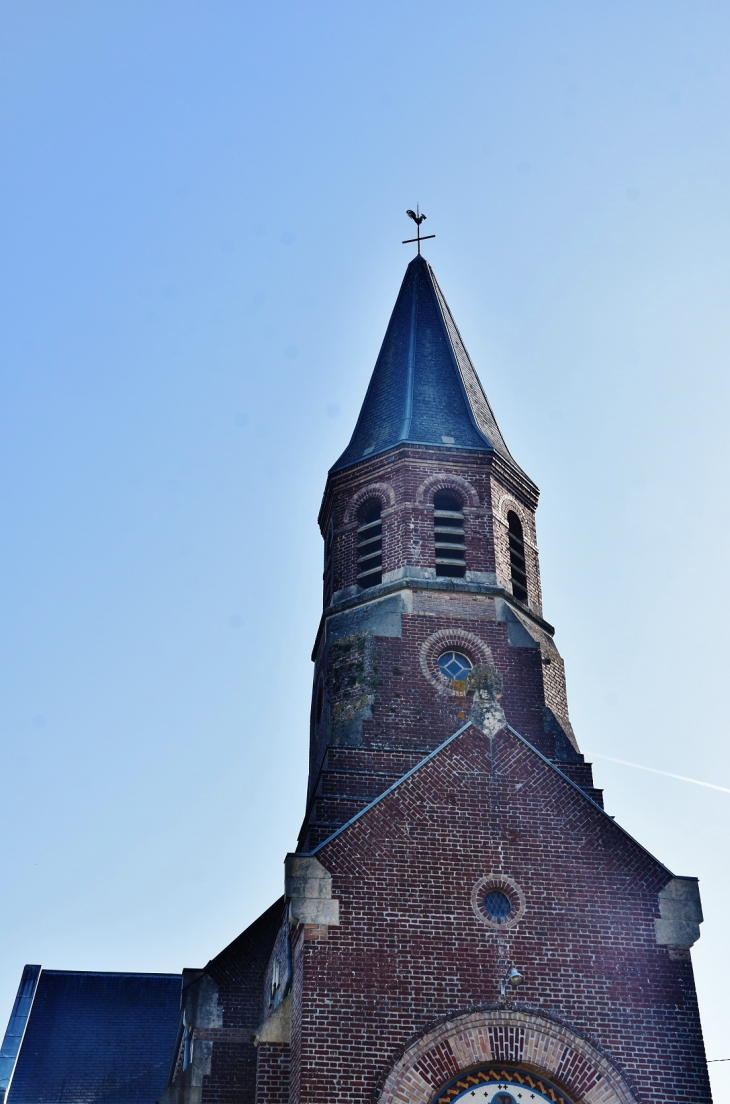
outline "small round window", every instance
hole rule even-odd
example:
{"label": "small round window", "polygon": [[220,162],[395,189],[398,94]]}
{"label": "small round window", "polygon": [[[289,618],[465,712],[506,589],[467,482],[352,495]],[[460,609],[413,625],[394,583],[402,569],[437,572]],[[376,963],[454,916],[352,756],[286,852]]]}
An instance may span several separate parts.
{"label": "small round window", "polygon": [[453,681],[464,681],[470,673],[473,667],[471,660],[464,654],[453,650],[449,650],[440,655],[437,662],[440,673],[446,678]]}
{"label": "small round window", "polygon": [[521,889],[513,879],[502,874],[491,874],[479,880],[473,888],[471,895],[471,904],[477,917],[488,926],[495,929],[504,927],[510,928],[519,922],[525,912],[525,898]]}
{"label": "small round window", "polygon": [[483,900],[484,908],[490,919],[497,923],[503,923],[512,912],[513,906],[507,895],[499,890],[490,890],[485,896]]}

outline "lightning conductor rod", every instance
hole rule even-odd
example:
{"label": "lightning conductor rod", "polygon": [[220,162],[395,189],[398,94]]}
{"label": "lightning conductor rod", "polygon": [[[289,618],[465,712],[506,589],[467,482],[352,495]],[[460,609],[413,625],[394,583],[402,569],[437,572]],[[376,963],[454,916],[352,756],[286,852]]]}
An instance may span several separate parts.
{"label": "lightning conductor rod", "polygon": [[409,209],[406,212],[407,216],[411,218],[417,225],[417,238],[404,240],[402,244],[417,242],[418,250],[419,257],[421,253],[421,241],[431,238],[435,238],[435,234],[422,236],[420,232],[422,223],[426,218],[425,214],[421,214],[418,204],[415,212]]}

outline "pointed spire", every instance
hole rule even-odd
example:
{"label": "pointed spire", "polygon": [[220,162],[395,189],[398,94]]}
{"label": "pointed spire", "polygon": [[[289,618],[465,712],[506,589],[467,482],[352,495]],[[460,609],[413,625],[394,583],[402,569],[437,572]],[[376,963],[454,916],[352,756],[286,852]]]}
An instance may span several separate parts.
{"label": "pointed spire", "polygon": [[420,254],[408,265],[350,444],[331,470],[337,471],[382,452],[402,442],[496,452],[512,467],[520,470],[508,450],[490,406],[430,265]]}

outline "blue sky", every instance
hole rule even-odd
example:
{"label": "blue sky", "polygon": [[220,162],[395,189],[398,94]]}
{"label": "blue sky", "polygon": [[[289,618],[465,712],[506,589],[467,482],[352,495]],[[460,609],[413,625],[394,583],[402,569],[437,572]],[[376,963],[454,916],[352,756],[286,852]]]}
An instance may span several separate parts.
{"label": "blue sky", "polygon": [[[0,10],[0,123],[6,168],[2,176],[2,423],[3,511],[1,632],[4,848],[0,1008],[8,1012],[25,961],[57,968],[167,970],[202,965],[280,893],[283,854],[293,846],[304,805],[311,645],[320,607],[321,547],[315,520],[327,469],[347,443],[410,251],[405,209],[419,202],[436,237],[427,250],[514,455],[544,491],[538,516],[545,609],[566,660],[573,723],[584,750],[728,786],[728,375],[730,268],[729,8],[723,3],[615,2],[289,3],[27,0]],[[706,922],[694,958],[710,1058],[729,1057],[726,845],[730,795],[595,758],[608,810],[676,873],[700,875]],[[713,1067],[717,1096],[730,1093],[730,1063]]]}

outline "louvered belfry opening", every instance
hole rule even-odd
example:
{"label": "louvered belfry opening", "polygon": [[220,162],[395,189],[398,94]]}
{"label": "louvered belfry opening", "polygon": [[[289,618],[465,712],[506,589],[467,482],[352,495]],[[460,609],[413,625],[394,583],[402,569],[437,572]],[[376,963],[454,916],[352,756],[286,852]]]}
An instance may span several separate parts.
{"label": "louvered belfry opening", "polygon": [[461,502],[454,495],[441,491],[434,497],[434,535],[436,576],[464,577],[466,572],[465,553],[464,518]]}
{"label": "louvered belfry opening", "polygon": [[526,602],[528,597],[524,538],[521,521],[515,512],[509,511],[507,516],[509,533],[509,543],[512,589],[514,597],[520,601]]}
{"label": "louvered belfry opening", "polygon": [[357,564],[358,568],[357,581],[361,588],[367,588],[380,584],[382,580],[382,534],[381,505],[380,501],[374,500],[367,503],[361,508],[357,533]]}

